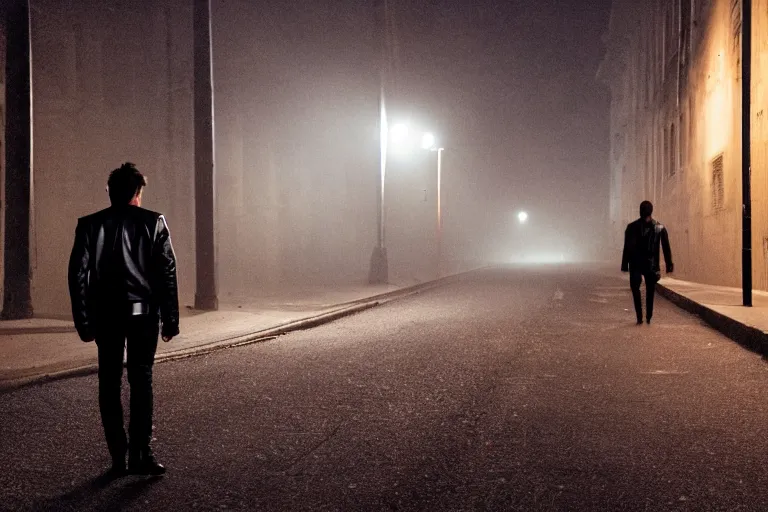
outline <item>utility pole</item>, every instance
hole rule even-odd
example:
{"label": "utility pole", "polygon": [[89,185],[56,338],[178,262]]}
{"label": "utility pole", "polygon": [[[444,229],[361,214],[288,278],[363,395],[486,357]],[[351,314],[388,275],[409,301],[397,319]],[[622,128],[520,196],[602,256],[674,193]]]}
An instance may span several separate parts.
{"label": "utility pole", "polygon": [[388,282],[388,262],[386,246],[385,217],[385,184],[389,130],[387,121],[386,94],[390,71],[391,54],[390,39],[389,0],[378,0],[376,11],[376,21],[379,29],[380,55],[379,121],[380,125],[380,146],[379,175],[377,181],[377,244],[372,253],[369,274],[369,284],[383,284]]}
{"label": "utility pole", "polygon": [[5,125],[6,147],[5,190],[4,293],[2,319],[21,319],[33,317],[31,296],[30,233],[32,214],[32,113],[30,15],[28,0],[7,1],[4,21],[7,37],[6,50],[5,89],[6,112]]}
{"label": "utility pole", "polygon": [[752,241],[751,212],[751,85],[752,35],[752,0],[742,0],[742,114],[742,199],[743,203],[742,214],[742,272],[743,306],[752,307]]}
{"label": "utility pole", "polygon": [[436,266],[438,279],[443,276],[443,233],[442,210],[442,155],[444,150],[443,146],[436,149],[437,153],[437,264]]}
{"label": "utility pole", "polygon": [[218,291],[215,220],[216,212],[216,201],[213,108],[213,89],[211,44],[211,9],[210,0],[194,0],[194,18],[193,22],[194,38],[194,115],[195,179],[196,281],[195,310],[218,310]]}

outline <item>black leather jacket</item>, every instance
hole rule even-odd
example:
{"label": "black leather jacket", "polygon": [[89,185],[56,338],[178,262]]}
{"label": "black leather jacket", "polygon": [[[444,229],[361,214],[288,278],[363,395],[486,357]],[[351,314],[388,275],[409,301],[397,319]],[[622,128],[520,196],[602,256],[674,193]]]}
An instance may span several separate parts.
{"label": "black leather jacket", "polygon": [[69,265],[68,278],[74,323],[82,340],[92,339],[102,327],[121,315],[130,315],[135,304],[143,306],[144,313],[159,315],[162,322],[162,335],[171,337],[179,334],[179,316],[176,262],[168,227],[163,215],[138,207],[129,205],[122,207],[112,207],[79,219]]}
{"label": "black leather jacket", "polygon": [[626,228],[621,270],[626,271],[651,272],[660,273],[660,248],[662,248],[667,272],[673,272],[673,265],[668,233],[664,225],[653,219],[647,224],[642,218],[629,224]]}

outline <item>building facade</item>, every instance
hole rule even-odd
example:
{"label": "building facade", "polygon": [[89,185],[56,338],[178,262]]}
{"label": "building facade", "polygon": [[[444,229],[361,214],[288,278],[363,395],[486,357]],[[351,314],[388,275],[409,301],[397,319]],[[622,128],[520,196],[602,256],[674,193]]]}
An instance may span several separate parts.
{"label": "building facade", "polygon": [[[614,245],[619,250],[625,224],[637,218],[639,203],[646,198],[655,204],[655,216],[669,228],[677,275],[681,279],[717,285],[739,286],[741,282],[742,227],[741,104],[741,0],[615,0],[607,40],[607,54],[598,76],[610,86],[612,96],[610,119],[611,217]],[[768,102],[768,84],[762,81],[768,71],[768,0],[753,1],[752,82],[752,216],[753,276],[755,289],[768,290],[768,132],[764,117]]]}

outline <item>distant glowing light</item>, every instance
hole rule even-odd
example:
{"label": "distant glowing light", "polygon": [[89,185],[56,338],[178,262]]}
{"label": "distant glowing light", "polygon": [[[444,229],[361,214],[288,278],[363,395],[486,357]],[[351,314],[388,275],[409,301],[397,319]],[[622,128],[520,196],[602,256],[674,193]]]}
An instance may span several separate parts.
{"label": "distant glowing light", "polygon": [[518,213],[517,217],[520,224],[524,224],[527,222],[528,218],[528,213],[524,211],[522,211]]}
{"label": "distant glowing light", "polygon": [[574,255],[561,252],[548,252],[536,252],[518,255],[510,258],[509,263],[520,265],[554,265],[571,263],[577,261]]}
{"label": "distant glowing light", "polygon": [[422,139],[422,149],[431,149],[435,147],[436,143],[436,139],[434,134],[428,132],[423,134]]}
{"label": "distant glowing light", "polygon": [[391,131],[391,139],[393,144],[397,146],[401,146],[405,144],[408,140],[410,132],[410,127],[406,124],[401,123],[394,125]]}

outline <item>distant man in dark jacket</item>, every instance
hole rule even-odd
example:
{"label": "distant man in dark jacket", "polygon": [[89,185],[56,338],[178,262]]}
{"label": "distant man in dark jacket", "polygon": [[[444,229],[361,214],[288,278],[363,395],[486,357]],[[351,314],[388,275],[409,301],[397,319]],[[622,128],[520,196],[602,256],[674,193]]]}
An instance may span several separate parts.
{"label": "distant man in dark jacket", "polygon": [[653,206],[650,201],[643,201],[640,206],[640,218],[629,224],[626,228],[621,270],[630,273],[630,282],[638,324],[642,324],[643,317],[640,288],[642,280],[645,279],[646,287],[646,320],[649,325],[653,315],[654,298],[656,283],[661,279],[660,260],[660,246],[663,250],[667,273],[672,273],[674,269],[667,230],[663,225],[652,218]]}
{"label": "distant man in dark jacket", "polygon": [[[99,403],[103,427],[112,462],[111,472],[115,477],[126,473],[126,451],[128,455],[127,471],[134,474],[161,475],[166,469],[155,460],[151,447],[153,406],[152,371],[159,333],[166,342],[179,334],[179,315],[175,256],[165,218],[160,214],[141,208],[142,193],[147,181],[132,163],[126,163],[110,174],[107,186],[112,207],[79,219],[69,264],[68,277],[73,316],[78,334],[84,343],[95,340],[98,348]],[[124,429],[121,390],[124,351],[127,345],[127,377],[130,384],[130,408],[129,443]]]}

